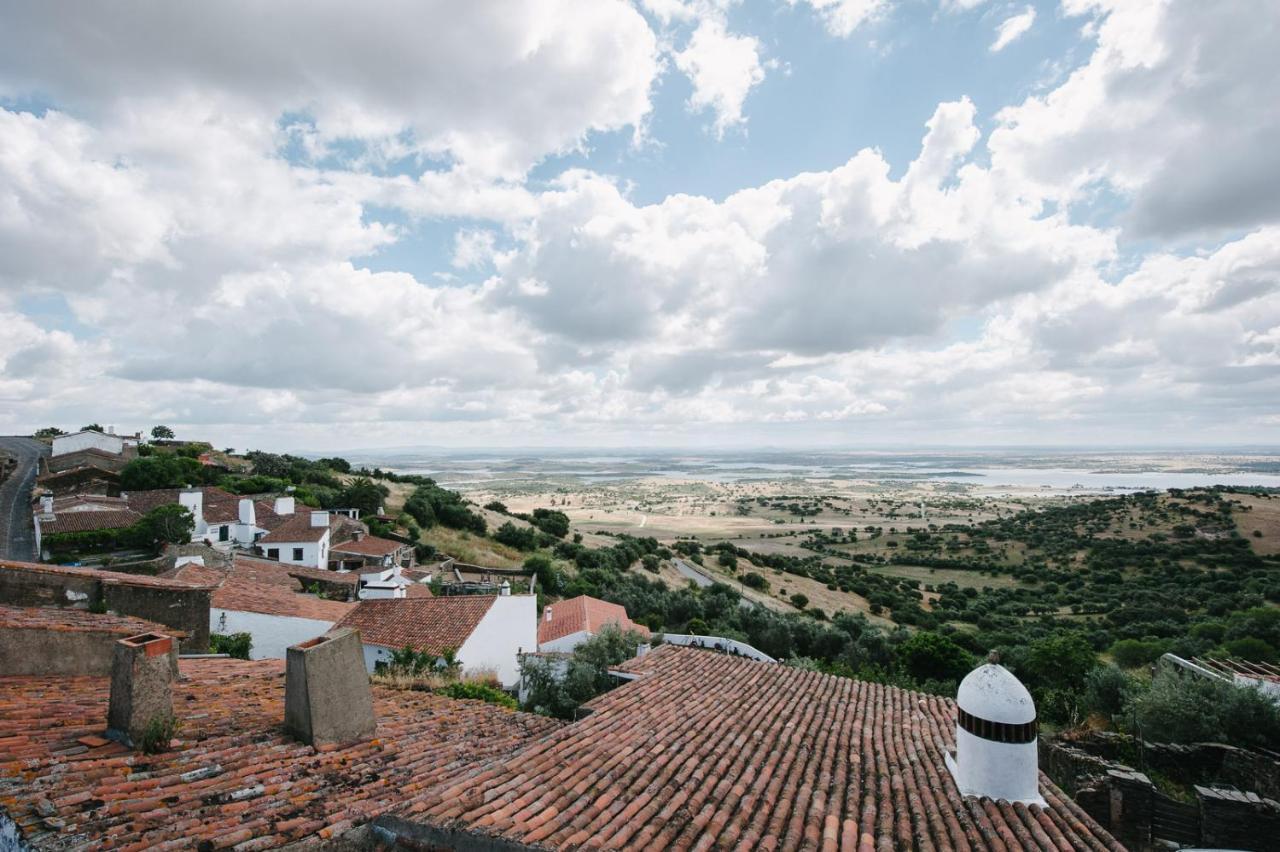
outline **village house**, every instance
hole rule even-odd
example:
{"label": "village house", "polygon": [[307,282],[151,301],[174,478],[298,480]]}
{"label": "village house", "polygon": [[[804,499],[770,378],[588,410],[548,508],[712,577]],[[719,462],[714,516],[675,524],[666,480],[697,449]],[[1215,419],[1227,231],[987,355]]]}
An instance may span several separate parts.
{"label": "village house", "polygon": [[301,591],[299,581],[285,564],[237,554],[227,572],[197,563],[182,564],[169,573],[175,578],[214,586],[210,600],[209,627],[211,633],[225,635],[247,632],[251,637],[250,659],[283,659],[289,646],[324,634],[354,608],[354,604],[337,600],[329,600]]}
{"label": "village house", "polygon": [[[77,845],[139,848],[178,844],[262,849],[339,841],[423,848],[576,849],[590,844],[619,849],[823,849],[843,852],[1024,849],[1123,852],[1123,846],[1037,769],[1035,711],[1012,674],[981,667],[962,684],[959,701],[878,684],[667,645],[616,668],[621,685],[588,703],[584,717],[567,724],[482,703],[367,685],[352,634],[341,629],[289,649],[288,675],[281,660],[182,659],[177,665],[182,679],[169,681],[168,637],[147,634],[115,643],[122,677],[7,677],[0,705],[0,800],[26,843],[40,849]],[[136,754],[119,733],[107,738],[108,718],[126,730],[137,721],[128,699],[139,695],[134,672],[144,672],[185,725],[171,750],[146,756],[146,773],[120,771]]]}
{"label": "village house", "polygon": [[140,441],[140,435],[115,435],[113,427],[108,427],[107,431],[86,430],[70,434],[58,435],[53,438],[51,454],[54,458],[77,452],[91,450],[118,456],[125,454],[127,448],[136,449]]}
{"label": "village house", "polygon": [[547,605],[543,611],[543,616],[538,625],[538,650],[542,652],[570,652],[580,644],[598,633],[607,625],[613,625],[623,632],[634,631],[646,641],[650,638],[649,629],[630,620],[624,606],[583,595]]}
{"label": "village house", "polygon": [[519,681],[518,655],[523,651],[533,650],[537,643],[536,596],[507,594],[494,596],[464,595],[448,597],[415,597],[363,600],[336,625],[360,631],[367,670],[371,672],[391,661],[393,653],[406,647],[440,657],[451,650],[462,664],[464,673],[492,672],[506,689],[515,688]]}
{"label": "village house", "polygon": [[388,568],[395,566],[408,567],[413,564],[413,545],[372,535],[361,530],[354,533],[350,539],[331,545],[329,560],[329,568],[335,570],[354,570]]}

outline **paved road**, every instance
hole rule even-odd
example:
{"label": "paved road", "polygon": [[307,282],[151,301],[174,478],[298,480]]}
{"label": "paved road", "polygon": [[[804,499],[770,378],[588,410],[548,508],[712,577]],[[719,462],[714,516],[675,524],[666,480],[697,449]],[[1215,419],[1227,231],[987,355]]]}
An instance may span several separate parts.
{"label": "paved road", "polygon": [[34,545],[34,532],[31,521],[31,494],[38,468],[38,459],[49,452],[48,446],[33,439],[20,437],[0,437],[0,449],[19,460],[15,471],[0,484],[0,557],[25,561],[34,561],[36,557]]}
{"label": "paved road", "polygon": [[[691,580],[700,587],[705,588],[712,586],[715,581],[711,576],[701,570],[697,566],[679,558],[672,558],[672,564],[681,575]],[[739,599],[740,608],[749,609],[754,607],[755,603],[744,596]]]}

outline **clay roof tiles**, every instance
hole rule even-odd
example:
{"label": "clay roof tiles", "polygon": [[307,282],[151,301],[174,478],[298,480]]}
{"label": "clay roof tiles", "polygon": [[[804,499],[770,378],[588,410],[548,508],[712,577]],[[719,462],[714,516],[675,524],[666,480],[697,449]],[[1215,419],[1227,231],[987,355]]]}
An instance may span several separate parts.
{"label": "clay roof tiles", "polygon": [[315,527],[311,523],[311,513],[309,509],[285,516],[277,516],[283,519],[273,526],[264,522],[266,518],[258,518],[259,525],[271,530],[258,540],[258,544],[307,542],[319,541],[330,530],[330,524]]}
{"label": "clay roof tiles", "polygon": [[359,629],[363,643],[398,649],[407,646],[432,653],[441,653],[448,649],[459,649],[492,606],[496,596],[460,595],[439,597],[414,597],[364,600],[347,614],[337,626]]}
{"label": "clay roof tiles", "polygon": [[331,546],[331,552],[342,553],[356,554],[364,556],[387,556],[409,546],[401,542],[374,536],[366,536],[358,540],[345,541]]}
{"label": "clay roof tiles", "polygon": [[623,606],[584,595],[545,606],[538,628],[538,640],[540,645],[581,631],[586,631],[594,635],[608,624],[617,625],[622,631],[633,630],[647,638],[650,634],[647,628],[632,621]]}
{"label": "clay roof tiles", "polygon": [[182,638],[186,633],[144,619],[108,613],[95,613],[80,609],[56,607],[20,607],[0,604],[0,628],[13,629],[35,629],[71,632],[103,632],[117,634],[123,637],[150,632],[159,632]]}
{"label": "clay roof tiles", "polygon": [[41,532],[45,536],[57,534],[128,528],[142,519],[142,515],[132,510],[109,509],[105,510],[68,511],[57,513],[53,519],[40,521]]}
{"label": "clay roof tiles", "polygon": [[268,849],[295,843],[319,845],[395,805],[402,797],[428,788],[473,765],[518,749],[522,744],[559,727],[561,723],[475,701],[459,701],[423,693],[374,688],[377,734],[372,740],[340,748],[318,750],[289,738],[281,724],[284,702],[283,661],[181,660],[183,679],[173,685],[175,710],[183,723],[176,749],[149,756],[104,739],[110,679],[106,677],[0,677],[0,801],[33,847],[110,849],[211,848]]}
{"label": "clay roof tiles", "polygon": [[530,744],[517,754],[459,773],[450,782],[414,795],[396,812],[401,818],[548,848],[707,849],[940,850],[1121,850],[1117,843],[1042,774],[1041,787],[1048,809],[961,797],[944,763],[944,750],[952,746],[955,706],[950,700],[882,685],[665,645],[623,667],[638,678],[592,701],[588,717]]}
{"label": "clay roof tiles", "polygon": [[174,590],[207,589],[212,587],[211,583],[190,581],[176,578],[124,573],[78,566],[67,566],[42,563],[33,563],[10,561],[0,561],[0,570],[57,574],[93,578],[108,584],[157,587]]}

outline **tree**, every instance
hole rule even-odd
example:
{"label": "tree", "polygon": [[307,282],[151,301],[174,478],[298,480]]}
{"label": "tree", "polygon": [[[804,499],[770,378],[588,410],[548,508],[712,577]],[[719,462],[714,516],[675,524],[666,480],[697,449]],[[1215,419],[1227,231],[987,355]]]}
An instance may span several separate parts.
{"label": "tree", "polygon": [[174,439],[175,435],[174,431],[170,427],[163,425],[157,425],[151,429],[151,436],[153,440],[170,440]]}
{"label": "tree", "polygon": [[339,493],[338,499],[344,508],[357,508],[361,516],[377,514],[382,506],[385,495],[386,486],[376,484],[367,477],[358,477]]}
{"label": "tree", "polygon": [[613,685],[609,670],[636,655],[638,647],[646,640],[636,631],[623,632],[615,625],[609,624],[594,636],[578,645],[568,663],[562,678],[558,678],[554,669],[544,658],[524,657],[521,662],[521,674],[528,692],[525,709],[560,718],[572,718],[581,704],[606,691]]}
{"label": "tree", "polygon": [[804,609],[809,603],[807,596],[801,593],[795,593],[790,596],[790,603],[798,609]]}
{"label": "tree", "polygon": [[37,430],[33,433],[33,437],[37,439],[46,438],[51,438],[67,434],[62,430],[55,426],[49,426]]}
{"label": "tree", "polygon": [[120,482],[122,490],[129,491],[149,490],[167,488],[178,488],[203,482],[206,475],[206,469],[197,460],[173,455],[161,454],[135,459],[127,464],[120,472]]}
{"label": "tree", "polygon": [[105,433],[105,429],[100,425],[95,422],[81,427],[79,431],[83,432],[88,431],[95,431],[101,433]]}
{"label": "tree", "polygon": [[558,538],[563,538],[569,533],[570,525],[568,516],[564,512],[543,508],[538,508],[533,511],[530,521],[534,526],[543,531]]}
{"label": "tree", "polygon": [[938,680],[959,680],[973,668],[973,657],[949,637],[934,633],[922,631],[914,634],[898,648],[898,662],[902,669],[917,681]]}
{"label": "tree", "polygon": [[142,534],[148,538],[158,546],[189,543],[195,526],[195,520],[190,510],[178,504],[167,504],[159,506],[147,513],[139,523]]}
{"label": "tree", "polygon": [[1156,639],[1147,640],[1129,639],[1122,639],[1113,644],[1109,651],[1116,664],[1122,668],[1131,669],[1152,663],[1166,651],[1167,642]]}

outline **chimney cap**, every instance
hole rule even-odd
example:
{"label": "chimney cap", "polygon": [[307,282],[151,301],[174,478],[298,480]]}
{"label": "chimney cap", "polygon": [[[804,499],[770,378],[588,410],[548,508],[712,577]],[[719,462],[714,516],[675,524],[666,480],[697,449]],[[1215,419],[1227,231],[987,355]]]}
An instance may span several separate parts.
{"label": "chimney cap", "polygon": [[964,678],[959,687],[956,700],[959,708],[972,715],[989,721],[1011,724],[1026,724],[1036,720],[1036,712],[1033,699],[1024,685],[1007,669],[997,663],[985,663],[972,671]]}

